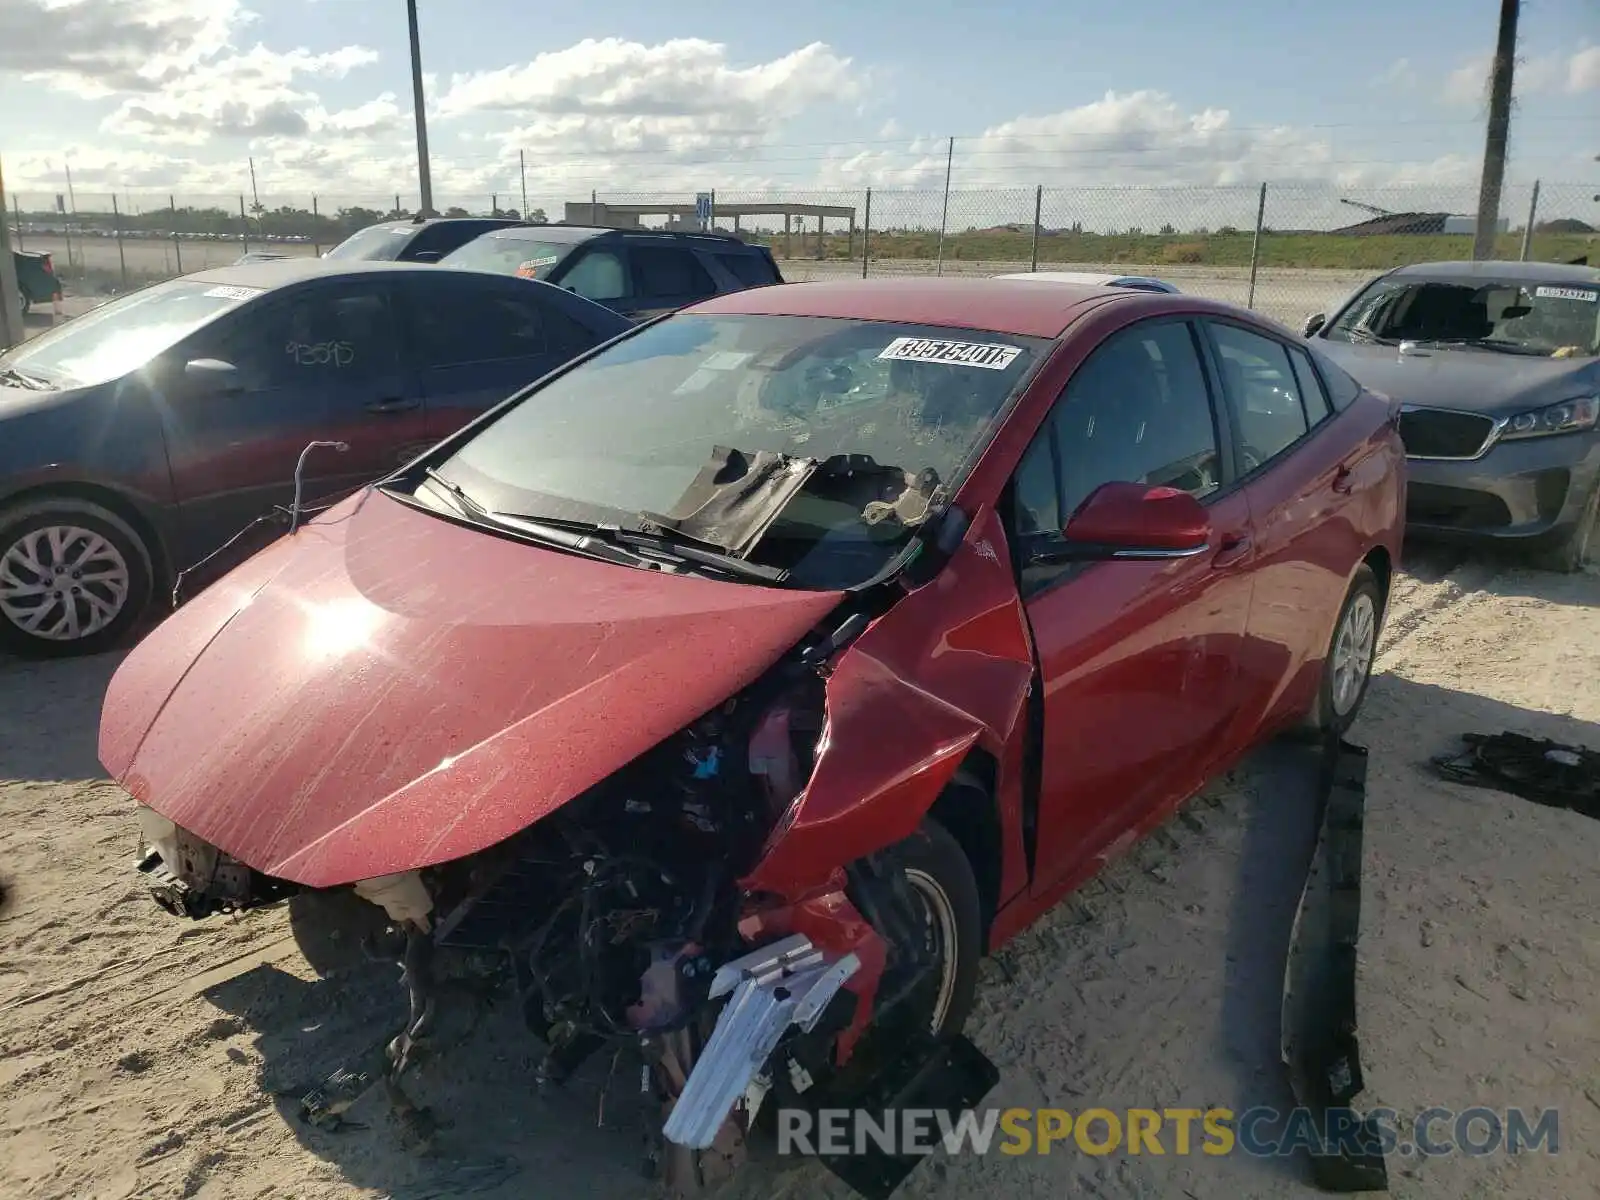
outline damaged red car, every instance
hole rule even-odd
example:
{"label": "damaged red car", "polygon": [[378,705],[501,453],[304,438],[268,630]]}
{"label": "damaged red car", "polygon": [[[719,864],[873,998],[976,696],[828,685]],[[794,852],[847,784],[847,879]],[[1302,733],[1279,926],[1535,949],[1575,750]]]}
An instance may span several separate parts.
{"label": "damaged red car", "polygon": [[[145,869],[164,908],[193,918],[283,901],[345,903],[372,916],[372,943],[403,962],[412,1015],[388,1049],[394,1091],[428,1030],[439,983],[463,954],[493,955],[546,1051],[543,1075],[559,1081],[596,1047],[631,1044],[651,1066],[661,1169],[681,1187],[703,1180],[775,1106],[963,1107],[982,1096],[994,1070],[959,1033],[973,1001],[978,963],[1260,740],[1297,724],[1342,732],[1362,704],[1400,541],[1405,468],[1395,409],[1278,325],[1202,297],[996,279],[813,283],[726,295],[638,328],[519,393],[431,451],[252,558],[170,617],[122,663],[105,697],[99,756],[138,804]],[[896,1158],[860,1190],[891,1188],[910,1166]]]}

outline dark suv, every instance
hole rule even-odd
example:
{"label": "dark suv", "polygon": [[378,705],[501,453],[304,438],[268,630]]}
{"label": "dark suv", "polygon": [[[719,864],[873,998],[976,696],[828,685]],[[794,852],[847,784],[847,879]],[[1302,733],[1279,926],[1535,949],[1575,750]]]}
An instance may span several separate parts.
{"label": "dark suv", "polygon": [[361,229],[324,254],[329,259],[434,263],[486,232],[520,226],[523,222],[507,218],[470,217],[456,218],[419,218],[384,222]]}
{"label": "dark suv", "polygon": [[488,231],[442,259],[442,266],[533,278],[554,284],[639,321],[723,293],[784,282],[770,250],[729,235],[625,230],[569,225],[528,225]]}

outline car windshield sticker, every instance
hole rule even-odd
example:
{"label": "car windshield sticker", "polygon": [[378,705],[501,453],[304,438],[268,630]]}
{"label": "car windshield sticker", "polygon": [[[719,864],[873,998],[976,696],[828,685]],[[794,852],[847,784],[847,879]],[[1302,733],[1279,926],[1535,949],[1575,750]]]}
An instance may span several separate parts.
{"label": "car windshield sticker", "polygon": [[1579,288],[1548,286],[1540,286],[1535,289],[1536,298],[1560,299],[1581,301],[1593,303],[1600,302],[1600,291]]}
{"label": "car windshield sticker", "polygon": [[893,339],[877,357],[881,360],[924,362],[998,370],[1007,369],[1021,352],[1021,348],[997,343],[975,343],[950,340],[907,337]]}
{"label": "car windshield sticker", "polygon": [[735,370],[746,364],[753,356],[752,352],[729,351],[721,351],[710,354],[700,363],[699,370],[718,371]]}
{"label": "car windshield sticker", "polygon": [[555,265],[559,260],[559,255],[553,255],[523,261],[517,266],[516,275],[524,277],[531,277],[541,270]]}
{"label": "car windshield sticker", "polygon": [[216,286],[202,293],[204,297],[244,301],[261,293],[262,289],[258,288],[231,286]]}

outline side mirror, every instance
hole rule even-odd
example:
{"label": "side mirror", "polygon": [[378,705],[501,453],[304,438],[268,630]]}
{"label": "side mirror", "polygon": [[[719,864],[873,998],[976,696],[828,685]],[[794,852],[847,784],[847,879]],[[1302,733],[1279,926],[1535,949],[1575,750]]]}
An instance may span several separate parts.
{"label": "side mirror", "polygon": [[1154,560],[1196,556],[1208,550],[1212,528],[1205,508],[1189,493],[1175,488],[1127,482],[1109,482],[1094,491],[1071,517],[1062,532],[1062,540],[1045,551],[1043,558],[1061,561]]}
{"label": "side mirror", "polygon": [[412,261],[419,263],[436,263],[440,260],[442,256],[440,252],[435,250],[424,250],[418,252],[412,256]]}
{"label": "side mirror", "polygon": [[1318,313],[1306,318],[1302,328],[1302,335],[1308,338],[1316,334],[1326,323],[1326,314]]}
{"label": "side mirror", "polygon": [[212,358],[203,358],[187,361],[183,373],[186,378],[202,385],[206,390],[222,394],[243,391],[243,383],[237,368],[230,362]]}

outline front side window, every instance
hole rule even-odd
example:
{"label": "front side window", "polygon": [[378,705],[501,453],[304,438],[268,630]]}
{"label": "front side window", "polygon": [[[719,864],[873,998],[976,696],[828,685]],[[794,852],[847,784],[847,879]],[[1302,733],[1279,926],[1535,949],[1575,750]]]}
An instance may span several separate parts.
{"label": "front side window", "polygon": [[748,553],[752,561],[787,569],[799,586],[838,587],[868,579],[902,549],[930,510],[958,486],[1050,341],[983,332],[814,317],[678,315],[625,339],[532,392],[464,444],[437,468],[487,509],[529,517],[615,524],[633,530],[666,516],[685,534],[719,546],[721,532],[695,515],[718,509],[717,489],[759,479],[762,464],[786,464],[772,476],[778,493],[752,483],[743,510],[776,504],[777,516]]}
{"label": "front side window", "polygon": [[230,362],[238,369],[242,383],[251,390],[351,384],[386,377],[399,367],[399,341],[387,288],[358,283],[307,289],[286,297],[227,331],[220,344],[206,352]]}
{"label": "front side window", "polygon": [[1417,341],[1439,347],[1544,357],[1585,357],[1600,354],[1600,283],[1551,284],[1513,278],[1486,282],[1476,278],[1456,280],[1380,279],[1368,287],[1342,312],[1325,335],[1331,340],[1363,344],[1397,344],[1401,341]]}
{"label": "front side window", "polygon": [[620,254],[610,249],[594,249],[584,254],[559,281],[560,285],[587,299],[600,303],[608,303],[623,299],[629,294],[626,267]]}
{"label": "front side window", "polygon": [[213,318],[262,293],[260,288],[212,284],[189,280],[174,280],[145,288],[93,310],[31,340],[0,357],[0,370],[10,369],[31,380],[55,387],[90,386],[112,380],[143,366]]}
{"label": "front side window", "polygon": [[1103,484],[1115,481],[1177,487],[1204,498],[1221,483],[1217,432],[1200,358],[1188,323],[1164,321],[1138,325],[1113,335],[1079,367],[1019,466],[1014,491],[1018,532],[1047,535],[1059,533],[1085,499]]}
{"label": "front side window", "polygon": [[1305,436],[1309,428],[1305,407],[1286,345],[1231,325],[1212,324],[1212,331],[1218,353],[1224,386],[1232,402],[1243,455],[1242,470],[1249,471],[1277,456]]}

